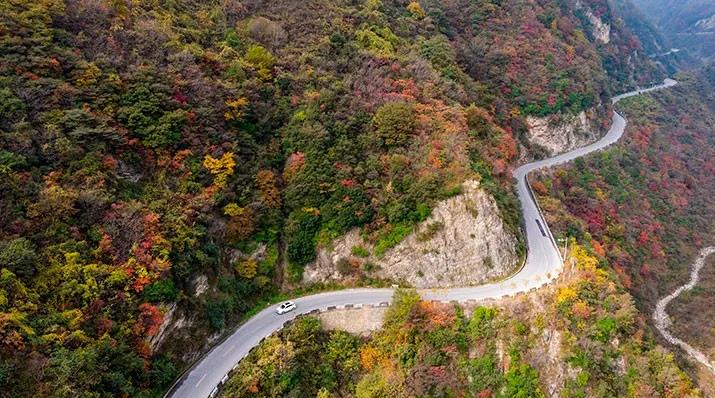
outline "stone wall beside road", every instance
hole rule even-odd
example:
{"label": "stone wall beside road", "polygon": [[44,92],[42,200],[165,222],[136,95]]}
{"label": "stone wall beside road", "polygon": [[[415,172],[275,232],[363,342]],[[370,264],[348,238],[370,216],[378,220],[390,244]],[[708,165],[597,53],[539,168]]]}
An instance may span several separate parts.
{"label": "stone wall beside road", "polygon": [[331,331],[334,330],[342,330],[355,335],[367,336],[372,332],[382,327],[385,315],[388,309],[386,306],[366,306],[359,308],[337,308],[322,312],[316,315],[321,321],[323,329]]}

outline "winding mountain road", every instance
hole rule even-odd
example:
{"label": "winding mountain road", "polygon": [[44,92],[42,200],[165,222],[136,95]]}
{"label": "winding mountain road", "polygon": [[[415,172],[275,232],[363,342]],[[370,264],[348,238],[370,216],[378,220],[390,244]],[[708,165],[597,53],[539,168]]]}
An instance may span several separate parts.
{"label": "winding mountain road", "polygon": [[[501,282],[469,287],[418,291],[423,299],[439,301],[459,301],[492,299],[527,291],[550,282],[557,277],[563,266],[563,260],[548,226],[536,202],[527,180],[528,174],[536,170],[564,163],[606,147],[616,142],[624,132],[626,121],[620,114],[614,111],[612,124],[607,134],[597,142],[554,157],[523,165],[512,173],[517,181],[517,191],[522,207],[524,229],[528,248],[526,261],[521,269],[511,277]],[[391,302],[393,289],[368,289],[346,290],[316,294],[295,299],[297,310],[280,316],[275,313],[276,304],[258,313],[211,350],[188,370],[164,397],[176,398],[199,398],[213,396],[232,368],[266,337],[283,327],[285,323],[299,315],[334,306],[375,304]],[[613,98],[613,103],[628,97],[651,91],[673,86],[678,82],[667,78],[662,84],[646,89],[629,92]]]}

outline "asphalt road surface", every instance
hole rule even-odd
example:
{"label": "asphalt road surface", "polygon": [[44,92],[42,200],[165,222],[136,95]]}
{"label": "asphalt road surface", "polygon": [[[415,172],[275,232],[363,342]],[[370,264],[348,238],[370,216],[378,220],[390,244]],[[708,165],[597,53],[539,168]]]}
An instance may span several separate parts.
{"label": "asphalt road surface", "polygon": [[[549,228],[542,215],[526,180],[528,174],[532,171],[560,164],[599,150],[616,142],[624,132],[626,121],[620,114],[614,112],[612,125],[607,134],[597,142],[554,157],[523,165],[512,173],[517,181],[517,191],[522,207],[525,234],[528,248],[526,261],[521,269],[511,277],[501,282],[469,287],[426,290],[419,290],[420,295],[426,300],[453,301],[480,300],[508,296],[542,286],[557,277],[563,266],[563,260]],[[218,385],[223,383],[228,372],[267,336],[282,328],[285,323],[299,315],[334,306],[390,303],[393,289],[375,289],[365,288],[322,293],[294,299],[298,310],[279,316],[275,312],[277,304],[265,309],[246,322],[197,362],[174,386],[165,396],[175,398],[198,398],[209,397]],[[678,82],[667,78],[662,84],[647,89],[637,90],[614,97],[613,102],[642,93],[673,86]]]}

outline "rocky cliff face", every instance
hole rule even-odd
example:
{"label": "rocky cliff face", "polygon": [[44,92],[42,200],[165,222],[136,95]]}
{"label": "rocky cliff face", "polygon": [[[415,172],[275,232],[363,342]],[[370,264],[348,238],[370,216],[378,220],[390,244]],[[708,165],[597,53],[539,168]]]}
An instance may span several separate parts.
{"label": "rocky cliff face", "polygon": [[[341,280],[345,279],[345,270],[340,268],[342,263],[367,269],[370,276],[402,282],[418,288],[462,286],[471,285],[506,276],[518,266],[519,261],[516,251],[517,238],[506,229],[494,199],[480,187],[478,181],[468,180],[463,185],[463,193],[440,203],[433,211],[432,215],[398,245],[377,257],[372,252],[373,246],[361,238],[357,228],[336,240],[328,247],[319,248],[317,260],[305,268],[304,282],[308,283]],[[353,254],[357,247],[366,249],[362,258]]]}
{"label": "rocky cliff face", "polygon": [[592,30],[592,34],[595,40],[603,44],[607,44],[610,43],[610,37],[611,27],[609,23],[604,23],[602,19],[594,14],[590,9],[586,9],[585,14],[593,27]]}
{"label": "rocky cliff face", "polygon": [[527,117],[528,131],[528,139],[532,144],[536,144],[546,149],[550,156],[568,151],[585,145],[596,140],[598,136],[594,127],[589,117],[586,112],[582,112],[577,115],[569,115],[559,114],[546,117]]}
{"label": "rocky cliff face", "polygon": [[715,13],[714,13],[708,17],[698,20],[694,25],[698,30],[703,31],[715,31]]}
{"label": "rocky cliff face", "polygon": [[576,10],[582,12],[588,21],[591,29],[591,34],[595,41],[604,44],[609,44],[611,40],[611,24],[603,20],[603,10],[596,11],[595,13],[593,7],[598,5],[596,4],[584,4],[582,0],[578,0],[574,3]]}

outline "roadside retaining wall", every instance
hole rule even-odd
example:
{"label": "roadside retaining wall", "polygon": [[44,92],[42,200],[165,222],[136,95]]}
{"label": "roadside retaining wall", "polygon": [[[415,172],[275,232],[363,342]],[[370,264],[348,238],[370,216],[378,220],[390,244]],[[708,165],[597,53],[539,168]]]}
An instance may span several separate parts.
{"label": "roadside retaining wall", "polygon": [[317,315],[321,322],[324,330],[332,331],[333,330],[342,330],[352,334],[366,336],[378,329],[382,326],[388,307],[372,306],[364,306],[362,307],[349,307],[323,312]]}

